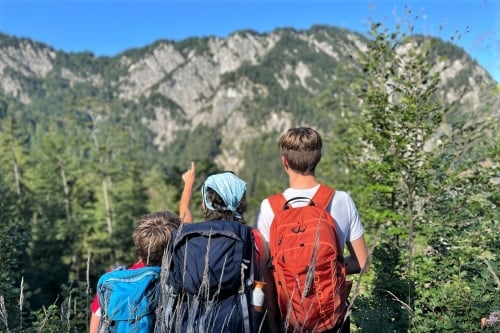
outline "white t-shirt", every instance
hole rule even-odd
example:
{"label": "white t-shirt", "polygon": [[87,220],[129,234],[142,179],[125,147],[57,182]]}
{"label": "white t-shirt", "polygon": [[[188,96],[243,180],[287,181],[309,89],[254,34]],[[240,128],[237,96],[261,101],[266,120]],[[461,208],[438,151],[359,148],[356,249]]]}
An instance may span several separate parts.
{"label": "white t-shirt", "polygon": [[[347,241],[351,242],[363,236],[364,231],[355,205],[352,199],[348,193],[341,191],[336,191],[333,200],[328,208],[336,223],[338,232],[342,247],[342,249]],[[256,223],[257,227],[266,241],[269,242],[270,234],[270,227],[274,218],[274,214],[272,210],[268,199],[264,199],[261,204]],[[303,197],[312,198],[319,188],[319,185],[309,189],[298,189],[288,188],[283,193],[287,200],[296,197]],[[295,201],[290,204],[295,207],[304,206],[308,201]]]}

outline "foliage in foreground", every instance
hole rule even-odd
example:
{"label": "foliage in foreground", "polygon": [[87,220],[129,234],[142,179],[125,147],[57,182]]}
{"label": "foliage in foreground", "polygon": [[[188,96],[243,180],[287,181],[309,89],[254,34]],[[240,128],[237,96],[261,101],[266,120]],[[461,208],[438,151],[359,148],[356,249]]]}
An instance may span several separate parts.
{"label": "foliage in foreground", "polygon": [[[393,34],[379,25],[373,25],[373,42],[363,57],[365,79],[356,82],[362,103],[360,115],[349,114],[337,124],[342,135],[331,138],[336,146],[327,165],[333,165],[349,174],[335,178],[338,185],[351,189],[373,245],[372,268],[363,296],[358,297],[354,319],[359,332],[434,332],[439,331],[470,332],[479,331],[481,319],[499,309],[498,258],[494,255],[500,245],[498,228],[500,197],[498,170],[500,163],[500,140],[498,122],[470,120],[455,123],[451,134],[434,137],[449,108],[441,104],[435,93],[439,83],[439,73],[433,73],[431,64],[426,61],[432,40],[407,38],[400,30]],[[498,107],[498,100],[484,104],[483,108]],[[433,150],[425,145],[434,143]]]}

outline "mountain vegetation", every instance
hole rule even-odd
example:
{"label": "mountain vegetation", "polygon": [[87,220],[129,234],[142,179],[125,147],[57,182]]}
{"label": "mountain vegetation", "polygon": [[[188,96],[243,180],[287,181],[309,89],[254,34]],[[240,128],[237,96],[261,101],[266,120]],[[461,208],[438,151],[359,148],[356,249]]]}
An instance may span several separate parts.
{"label": "mountain vegetation", "polygon": [[[280,164],[276,141],[282,131],[292,126],[313,126],[321,132],[325,139],[324,156],[317,175],[320,180],[351,193],[360,212],[371,251],[372,271],[356,278],[352,295],[352,332],[481,332],[481,320],[500,310],[499,281],[500,129],[500,89],[487,72],[452,42],[411,34],[411,26],[391,31],[376,23],[368,36],[329,26],[315,26],[301,32],[287,27],[263,35],[250,30],[236,32],[226,38],[192,38],[178,42],[161,40],[144,48],[128,50],[114,57],[96,57],[91,53],[66,53],[28,39],[0,35],[0,277],[0,332],[87,332],[90,304],[98,277],[112,265],[133,263],[136,257],[130,235],[139,216],[161,209],[177,210],[182,184],[181,176],[192,160],[196,162],[198,185],[211,173],[232,169],[248,182],[249,215],[245,217],[251,225],[261,199],[288,186]],[[201,220],[200,196],[193,197],[194,217]],[[499,328],[494,319],[483,325],[486,332]]]}

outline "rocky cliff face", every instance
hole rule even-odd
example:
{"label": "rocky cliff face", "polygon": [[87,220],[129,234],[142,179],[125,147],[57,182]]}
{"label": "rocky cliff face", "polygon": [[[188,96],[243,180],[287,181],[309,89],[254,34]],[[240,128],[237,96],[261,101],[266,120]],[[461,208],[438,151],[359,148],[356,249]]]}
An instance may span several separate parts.
{"label": "rocky cliff face", "polygon": [[18,43],[10,45],[8,44],[0,49],[0,86],[4,94],[12,96],[23,103],[30,103],[30,97],[29,92],[24,89],[22,84],[16,77],[20,76],[27,78],[43,79],[53,68],[53,64],[55,57],[55,52],[49,48],[37,44],[25,39],[21,39]]}
{"label": "rocky cliff face", "polygon": [[[357,70],[358,54],[365,50],[367,41],[363,36],[347,31],[329,27],[314,27],[307,31],[281,29],[268,34],[259,34],[249,31],[237,32],[226,38],[193,38],[182,42],[160,41],[143,49],[127,51],[111,59],[96,58],[89,54],[83,55],[66,54],[54,50],[48,46],[24,39],[0,36],[0,94],[24,104],[31,104],[34,98],[43,98],[48,88],[45,82],[56,79],[67,83],[66,89],[80,89],[84,85],[107,93],[108,98],[126,101],[140,105],[148,105],[153,96],[161,98],[162,102],[153,106],[153,115],[143,115],[142,120],[155,134],[155,143],[160,149],[170,144],[175,138],[178,131],[193,129],[199,125],[216,126],[222,135],[222,152],[216,160],[223,168],[237,170],[244,164],[239,152],[241,144],[265,132],[282,130],[296,123],[296,114],[278,104],[272,105],[262,112],[265,119],[255,122],[250,111],[253,101],[269,98],[279,90],[282,96],[298,94],[311,98],[323,91],[334,80],[337,67],[341,65]],[[465,53],[461,56],[439,61],[435,66],[441,77],[443,89],[440,94],[451,103],[460,98],[460,103],[466,103],[473,111],[481,105],[481,90],[492,85],[493,81],[484,69],[473,63]],[[468,75],[468,84],[463,95],[464,86],[452,84],[459,75]]]}

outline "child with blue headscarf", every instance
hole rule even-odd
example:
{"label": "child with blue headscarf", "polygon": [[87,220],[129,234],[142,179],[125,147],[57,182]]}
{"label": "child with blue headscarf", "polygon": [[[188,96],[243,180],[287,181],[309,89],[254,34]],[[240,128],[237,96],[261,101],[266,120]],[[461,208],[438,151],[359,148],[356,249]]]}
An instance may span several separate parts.
{"label": "child with blue headscarf", "polygon": [[[202,207],[206,220],[211,221],[223,220],[236,221],[245,224],[243,214],[247,211],[246,192],[247,184],[232,172],[227,171],[209,176],[203,184],[201,191],[203,203]],[[186,224],[192,222],[192,216],[190,208],[195,177],[195,167],[194,162],[191,162],[191,167],[183,174],[184,188],[181,198],[179,215]]]}
{"label": "child with blue headscarf", "polygon": [[[246,192],[247,186],[246,182],[239,178],[233,172],[227,171],[209,176],[202,185],[201,191],[203,203],[202,207],[206,221],[217,221],[221,220],[234,221],[240,223],[245,224],[244,215],[247,209]],[[256,245],[256,249],[259,254],[259,263],[255,269],[261,272],[265,284],[264,289],[267,324],[262,328],[261,332],[279,332],[278,324],[275,320],[277,313],[277,306],[275,302],[275,288],[272,274],[267,268],[267,263],[269,259],[269,249],[267,243],[257,229],[252,229]],[[195,176],[195,165],[192,161],[190,169],[183,174],[184,188],[181,198],[179,214],[184,223],[192,223],[192,217],[190,208]]]}

